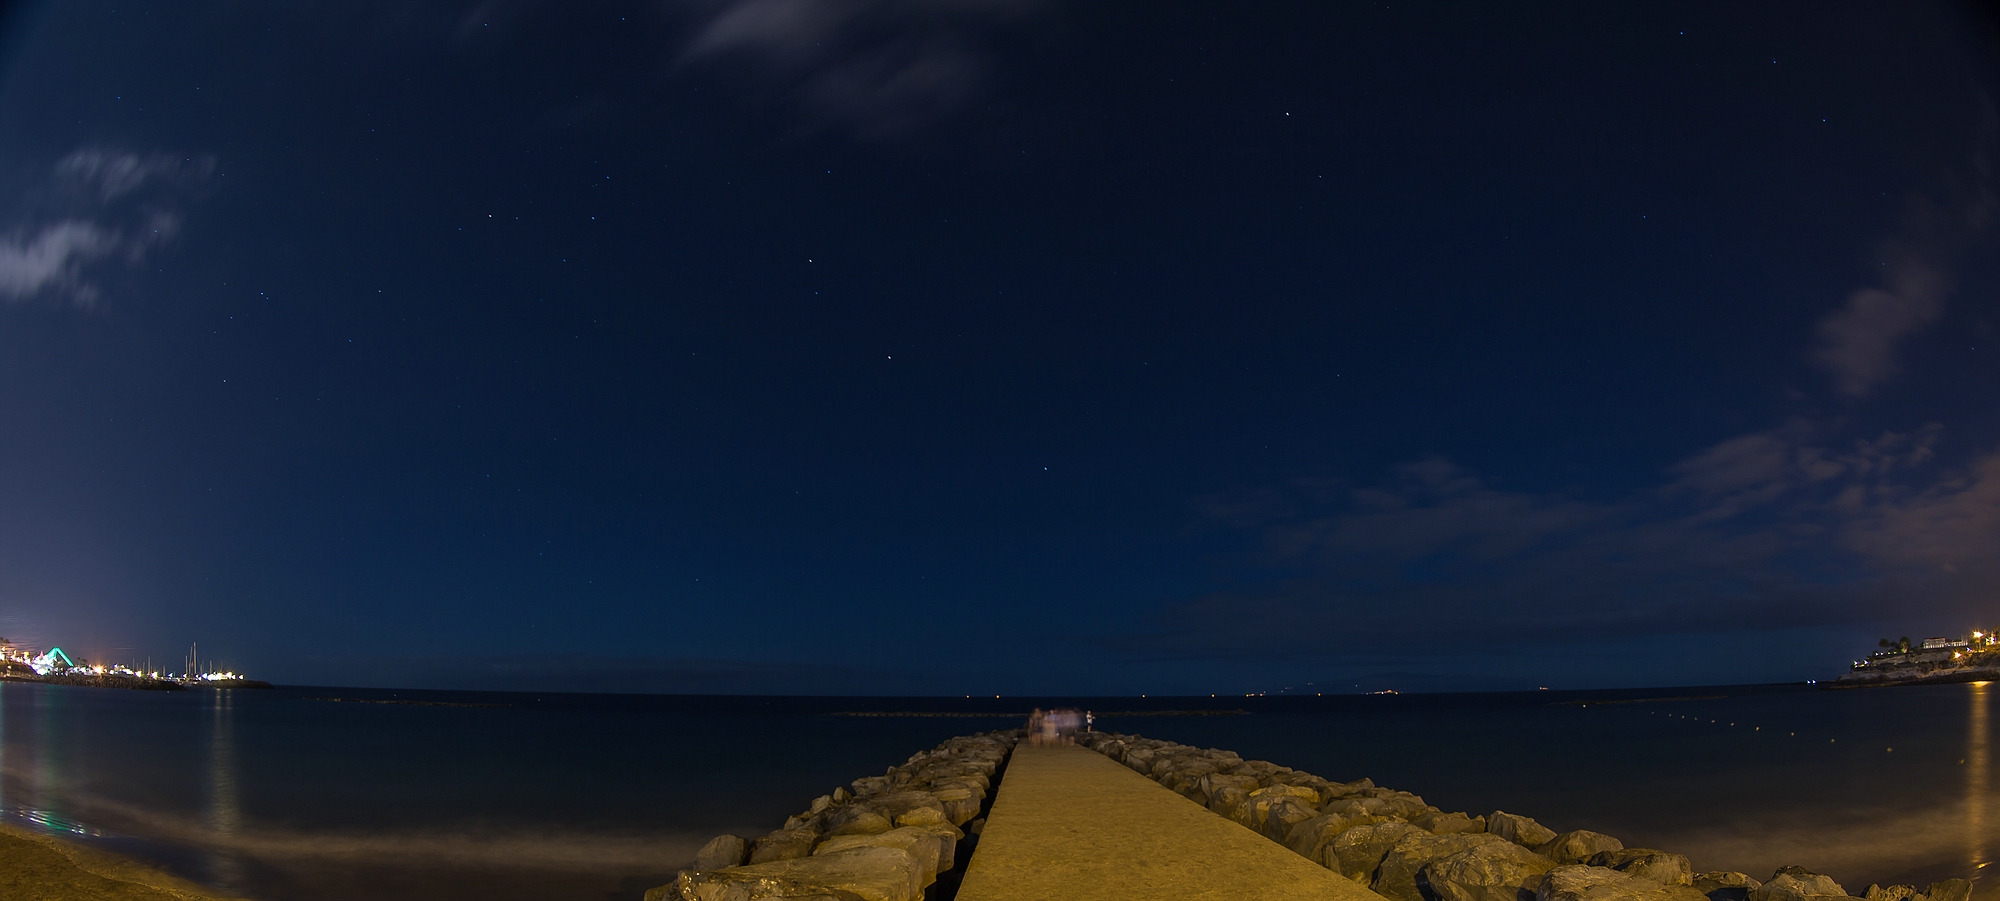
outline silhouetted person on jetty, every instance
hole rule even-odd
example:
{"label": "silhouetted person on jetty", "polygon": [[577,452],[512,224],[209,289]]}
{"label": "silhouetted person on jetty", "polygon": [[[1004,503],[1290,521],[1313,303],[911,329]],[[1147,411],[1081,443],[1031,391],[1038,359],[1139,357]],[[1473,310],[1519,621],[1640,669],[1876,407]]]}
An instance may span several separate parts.
{"label": "silhouetted person on jetty", "polygon": [[1074,709],[1062,709],[1046,711],[1036,708],[1031,714],[1028,726],[1028,741],[1033,746],[1054,747],[1075,745],[1074,735],[1085,725],[1085,714]]}

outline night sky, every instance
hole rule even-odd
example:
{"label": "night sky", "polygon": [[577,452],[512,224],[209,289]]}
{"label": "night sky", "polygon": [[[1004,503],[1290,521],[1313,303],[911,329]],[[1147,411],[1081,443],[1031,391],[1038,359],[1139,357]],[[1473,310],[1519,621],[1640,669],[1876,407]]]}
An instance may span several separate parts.
{"label": "night sky", "polygon": [[1309,692],[1662,685],[1830,679],[1884,636],[1952,634],[2000,622],[2000,249],[1995,233],[2000,35],[1985,10],[1952,4],[1055,3],[1030,0],[730,0],[634,3],[76,3],[10,5],[0,20],[0,636],[92,658],[178,665],[191,641],[216,661],[280,683],[553,690],[904,694]]}

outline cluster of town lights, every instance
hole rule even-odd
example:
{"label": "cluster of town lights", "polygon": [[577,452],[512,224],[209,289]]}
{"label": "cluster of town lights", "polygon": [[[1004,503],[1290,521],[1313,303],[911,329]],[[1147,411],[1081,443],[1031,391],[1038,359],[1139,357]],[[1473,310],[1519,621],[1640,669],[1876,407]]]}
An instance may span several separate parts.
{"label": "cluster of town lights", "polygon": [[1916,644],[1905,639],[1898,645],[1891,645],[1885,640],[1886,649],[1871,653],[1867,659],[1853,662],[1856,669],[1877,665],[1896,665],[1906,661],[1922,662],[1928,654],[1931,661],[1942,661],[1942,653],[1949,652],[1951,660],[1961,660],[2000,644],[2000,633],[1992,630],[1972,630],[1967,637],[1954,640],[1943,637],[1927,638]]}
{"label": "cluster of town lights", "polygon": [[217,671],[177,674],[146,671],[120,664],[77,664],[58,646],[40,654],[27,650],[0,643],[0,663],[12,663],[26,667],[40,677],[68,673],[78,673],[102,676],[119,676],[139,679],[160,680],[221,682],[247,679],[242,674],[226,671]]}

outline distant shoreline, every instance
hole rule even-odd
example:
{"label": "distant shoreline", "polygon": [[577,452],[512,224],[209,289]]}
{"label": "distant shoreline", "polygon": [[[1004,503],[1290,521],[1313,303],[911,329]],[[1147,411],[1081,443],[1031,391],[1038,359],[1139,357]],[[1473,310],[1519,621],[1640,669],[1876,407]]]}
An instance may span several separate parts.
{"label": "distant shoreline", "polygon": [[141,679],[123,675],[65,673],[61,674],[41,675],[16,672],[0,673],[0,681],[6,681],[82,687],[150,691],[181,691],[196,688],[228,688],[273,689],[272,683],[253,679],[207,680],[191,683],[162,679]]}
{"label": "distant shoreline", "polygon": [[508,708],[515,705],[508,704],[388,699],[376,699],[341,697],[309,697],[302,700],[390,705],[474,708]]}
{"label": "distant shoreline", "polygon": [[[1028,711],[989,713],[978,712],[926,711],[840,711],[828,714],[834,716],[868,717],[955,718],[981,718],[1024,719],[1030,715]],[[1225,710],[1108,711],[1092,713],[1096,718],[1124,717],[1236,716],[1250,715],[1250,711],[1241,709]]]}
{"label": "distant shoreline", "polygon": [[1940,670],[1887,670],[1877,673],[1849,673],[1829,682],[1819,683],[1819,687],[1828,690],[1840,690],[1911,685],[1957,684],[1988,681],[2000,681],[2000,666],[1983,666],[1956,667]]}

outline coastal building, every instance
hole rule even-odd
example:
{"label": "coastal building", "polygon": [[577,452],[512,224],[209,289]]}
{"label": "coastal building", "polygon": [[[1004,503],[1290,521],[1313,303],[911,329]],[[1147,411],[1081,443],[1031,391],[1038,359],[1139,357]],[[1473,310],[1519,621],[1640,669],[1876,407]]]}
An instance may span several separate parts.
{"label": "coastal building", "polygon": [[1870,653],[1866,659],[1854,661],[1850,671],[1835,681],[1835,687],[1850,687],[1858,685],[1912,684],[1932,682],[1960,682],[1994,678],[2000,674],[2000,638],[1990,630],[1973,630],[1965,638],[1933,637],[1914,643],[1907,637],[1898,641],[1882,640],[1883,650]]}
{"label": "coastal building", "polygon": [[1928,638],[1913,644],[1907,638],[1898,643],[1893,643],[1885,639],[1883,643],[1886,649],[1872,652],[1864,659],[1853,662],[1852,669],[1857,672],[1881,669],[1893,669],[1911,666],[1946,665],[1965,661],[1976,655],[1990,654],[2000,641],[2000,636],[1989,630],[1973,630],[1965,637],[1956,639],[1942,636]]}

